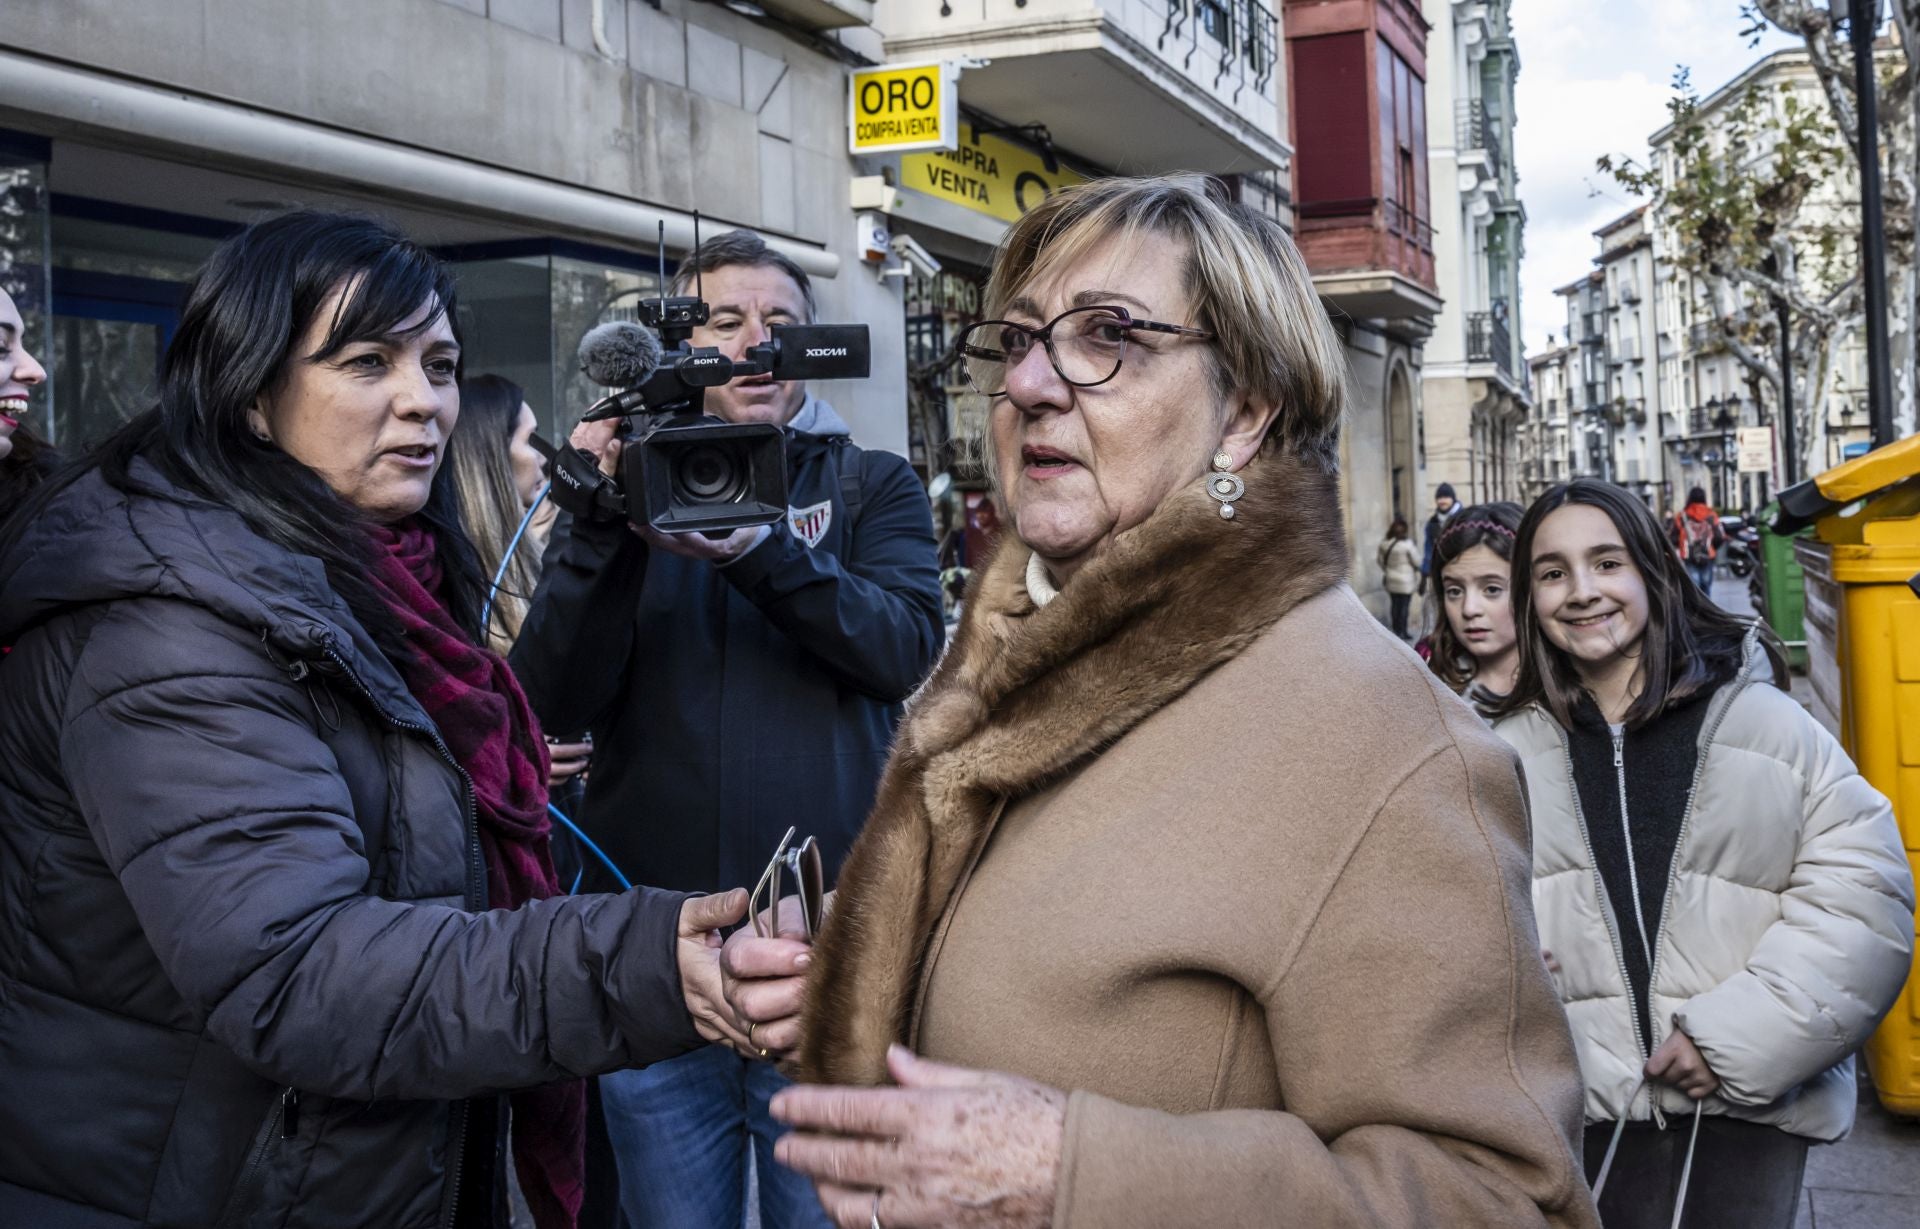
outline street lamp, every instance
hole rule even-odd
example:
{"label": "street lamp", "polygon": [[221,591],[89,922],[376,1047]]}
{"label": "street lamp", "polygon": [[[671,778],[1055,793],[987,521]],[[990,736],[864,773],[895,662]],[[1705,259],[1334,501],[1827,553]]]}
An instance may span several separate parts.
{"label": "street lamp", "polygon": [[1854,54],[1859,133],[1856,146],[1860,168],[1861,198],[1861,248],[1865,277],[1870,429],[1873,447],[1878,448],[1893,442],[1883,207],[1877,128],[1877,96],[1873,44],[1879,21],[1880,0],[1828,0],[1835,25],[1845,16]]}

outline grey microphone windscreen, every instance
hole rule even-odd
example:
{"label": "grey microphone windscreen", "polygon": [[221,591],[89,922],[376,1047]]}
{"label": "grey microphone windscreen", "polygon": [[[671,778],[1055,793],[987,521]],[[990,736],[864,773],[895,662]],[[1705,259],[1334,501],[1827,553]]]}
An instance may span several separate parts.
{"label": "grey microphone windscreen", "polygon": [[616,388],[632,388],[644,382],[660,365],[663,355],[662,343],[650,329],[631,321],[617,321],[602,324],[588,331],[581,340],[578,352],[582,371],[597,385]]}

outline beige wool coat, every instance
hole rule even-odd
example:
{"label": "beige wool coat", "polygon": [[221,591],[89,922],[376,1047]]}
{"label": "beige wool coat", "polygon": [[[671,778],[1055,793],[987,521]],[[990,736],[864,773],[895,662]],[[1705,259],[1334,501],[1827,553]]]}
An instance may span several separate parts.
{"label": "beige wool coat", "polygon": [[796,1073],[810,1081],[880,1084],[887,1044],[902,1041],[938,1060],[1010,1072],[1071,1091],[1053,1222],[1062,1229],[1157,1229],[1178,1225],[1433,1229],[1598,1224],[1577,1162],[1582,1090],[1568,1027],[1541,959],[1531,911],[1526,818],[1513,754],[1371,617],[1346,585],[1336,482],[1291,459],[1261,459],[1242,473],[1249,489],[1227,522],[1196,483],[1085,566],[1043,610],[1025,590],[1026,549],[1011,540],[976,578],[960,636],[905,720],[872,817],[849,858],[815,958]]}

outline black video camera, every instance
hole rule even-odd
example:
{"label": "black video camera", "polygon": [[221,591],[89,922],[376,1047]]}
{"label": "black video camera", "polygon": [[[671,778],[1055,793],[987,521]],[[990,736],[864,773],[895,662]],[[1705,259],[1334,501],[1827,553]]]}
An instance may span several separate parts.
{"label": "black video camera", "polygon": [[867,377],[870,369],[870,342],[866,324],[775,325],[770,340],[750,348],[740,362],[729,359],[716,348],[691,346],[690,331],[708,321],[709,306],[696,295],[643,300],[639,323],[617,322],[598,326],[581,339],[580,360],[589,380],[617,390],[588,409],[582,420],[622,417],[623,460],[618,484],[601,474],[593,458],[578,448],[563,448],[554,459],[552,497],[574,516],[603,521],[624,518],[669,533],[701,532],[717,538],[739,529],[777,522],[787,512],[788,492],[784,430],[771,424],[731,424],[703,413],[704,391],[737,378],[768,374],[778,381]]}

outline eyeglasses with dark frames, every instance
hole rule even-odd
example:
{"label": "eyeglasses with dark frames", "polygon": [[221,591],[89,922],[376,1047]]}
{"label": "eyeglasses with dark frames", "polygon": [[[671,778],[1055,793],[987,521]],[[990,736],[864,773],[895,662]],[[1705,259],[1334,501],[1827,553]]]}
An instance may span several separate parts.
{"label": "eyeglasses with dark frames", "polygon": [[1212,340],[1214,336],[1209,330],[1151,320],[1135,320],[1125,308],[1109,304],[1071,309],[1039,328],[1002,320],[983,321],[970,327],[962,337],[960,351],[969,387],[983,395],[996,398],[1005,392],[1007,372],[1027,358],[1036,342],[1044,347],[1054,369],[1068,385],[1091,388],[1111,381],[1121,368],[1132,333],[1143,331]]}

